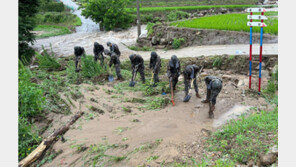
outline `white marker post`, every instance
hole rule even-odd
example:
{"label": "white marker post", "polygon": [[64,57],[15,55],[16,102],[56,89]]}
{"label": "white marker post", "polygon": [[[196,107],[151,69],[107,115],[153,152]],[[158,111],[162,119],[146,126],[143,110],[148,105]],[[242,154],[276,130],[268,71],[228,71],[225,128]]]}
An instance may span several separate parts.
{"label": "white marker post", "polygon": [[[252,28],[253,26],[257,26],[261,27],[260,36],[260,55],[259,72],[259,80],[258,89],[258,93],[260,96],[261,88],[261,78],[262,60],[262,54],[263,36],[263,27],[264,27],[268,26],[263,22],[263,20],[267,20],[267,18],[268,17],[264,16],[264,12],[266,12],[267,11],[263,8],[249,8],[248,7],[247,12],[251,12],[249,13],[251,14],[246,17],[251,21],[246,24],[249,26],[250,26],[250,52],[249,69],[249,89],[251,89],[251,85],[252,67]],[[261,15],[253,15],[252,16],[253,12],[261,12]],[[253,18],[255,20],[261,20],[261,22],[252,22]]]}

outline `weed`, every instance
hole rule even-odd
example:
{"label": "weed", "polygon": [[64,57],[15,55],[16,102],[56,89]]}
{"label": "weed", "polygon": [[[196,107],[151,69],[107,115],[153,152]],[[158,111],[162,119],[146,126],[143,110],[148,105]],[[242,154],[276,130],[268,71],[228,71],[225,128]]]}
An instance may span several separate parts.
{"label": "weed", "polygon": [[115,132],[119,135],[125,131],[126,131],[130,128],[126,127],[119,127],[115,129],[114,132]]}
{"label": "weed", "polygon": [[98,112],[100,114],[104,114],[105,112],[105,111],[99,108],[92,106],[91,105],[90,110],[94,112]]}
{"label": "weed", "polygon": [[171,11],[167,16],[168,21],[174,21],[182,19],[187,18],[189,17],[189,13],[182,11]]}
{"label": "weed", "polygon": [[150,156],[149,159],[148,157],[146,161],[149,162],[153,161],[159,158],[159,156]]}
{"label": "weed", "polygon": [[219,56],[215,58],[213,62],[213,65],[211,66],[216,67],[220,67],[222,64],[222,58]]}
{"label": "weed", "polygon": [[185,39],[183,38],[174,38],[173,41],[172,45],[173,49],[178,49],[181,45],[185,43]]}
{"label": "weed", "polygon": [[153,110],[163,108],[171,101],[167,98],[161,97],[156,97],[150,98],[151,97],[147,98],[146,102],[146,106],[145,104],[142,108],[145,108],[149,110]]}
{"label": "weed", "polygon": [[80,144],[77,144],[69,146],[71,147],[71,148],[76,150],[77,153],[83,152],[89,147],[86,147],[84,143]]}
{"label": "weed", "polygon": [[95,115],[92,113],[88,113],[84,114],[84,119],[86,120],[90,120],[94,119]]}
{"label": "weed", "polygon": [[128,139],[129,138],[125,137],[121,140],[123,141],[127,141]]}
{"label": "weed", "polygon": [[38,64],[39,64],[39,68],[41,69],[52,70],[56,70],[60,68],[61,66],[60,64],[56,59],[52,50],[52,54],[50,54],[45,50],[43,46],[42,45],[43,49],[43,55],[42,55],[37,52],[35,52]]}

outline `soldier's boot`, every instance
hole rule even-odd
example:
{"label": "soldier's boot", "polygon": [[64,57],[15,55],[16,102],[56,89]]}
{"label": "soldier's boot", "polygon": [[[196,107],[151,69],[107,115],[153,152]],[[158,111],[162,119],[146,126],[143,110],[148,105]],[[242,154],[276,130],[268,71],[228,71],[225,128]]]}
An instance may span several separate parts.
{"label": "soldier's boot", "polygon": [[197,98],[201,98],[201,97],[198,92],[196,92],[196,96]]}
{"label": "soldier's boot", "polygon": [[214,115],[215,105],[214,105],[210,103],[209,104],[210,108],[209,106],[209,118],[212,119],[214,118]]}
{"label": "soldier's boot", "polygon": [[209,100],[207,99],[205,99],[200,102],[204,103],[209,103]]}

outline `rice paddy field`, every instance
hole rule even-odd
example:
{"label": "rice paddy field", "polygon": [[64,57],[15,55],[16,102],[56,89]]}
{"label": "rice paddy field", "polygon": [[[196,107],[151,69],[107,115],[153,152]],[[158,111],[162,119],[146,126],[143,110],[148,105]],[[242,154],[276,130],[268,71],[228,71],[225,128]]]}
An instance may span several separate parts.
{"label": "rice paddy field", "polygon": [[[254,7],[257,5],[203,5],[201,6],[177,6],[159,7],[142,7],[140,8],[140,12],[158,12],[169,11],[180,10],[184,11],[193,10],[205,10],[210,9],[227,8],[231,9],[240,8],[245,8]],[[136,8],[128,8],[126,9],[130,12],[136,12]]]}
{"label": "rice paddy field", "polygon": [[[205,29],[230,30],[228,31],[244,31],[249,33],[250,29],[247,25],[248,20],[247,17],[248,13],[236,13],[232,14],[225,14],[210,16],[203,17],[184,21],[180,21],[174,22],[170,24],[171,26],[182,27],[190,28]],[[272,34],[277,35],[278,33],[278,12],[266,12],[265,15],[269,18],[263,22],[267,24],[267,27],[264,27],[264,33]],[[253,32],[260,32],[260,27],[253,27]],[[260,15],[260,13],[254,13],[254,15]]]}

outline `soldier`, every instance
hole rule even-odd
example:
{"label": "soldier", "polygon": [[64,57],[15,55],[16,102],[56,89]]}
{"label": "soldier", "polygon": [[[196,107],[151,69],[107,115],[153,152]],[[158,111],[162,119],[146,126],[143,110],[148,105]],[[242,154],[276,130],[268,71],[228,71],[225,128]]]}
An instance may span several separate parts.
{"label": "soldier", "polygon": [[171,59],[168,64],[167,69],[167,75],[170,80],[170,84],[172,84],[173,88],[173,90],[176,90],[176,86],[178,82],[178,78],[180,75],[181,68],[179,59],[178,59],[176,55],[173,55],[171,58]]}
{"label": "soldier", "polygon": [[185,92],[185,96],[183,102],[188,102],[191,96],[188,99],[189,88],[191,88],[191,85],[190,85],[193,79],[193,83],[196,94],[196,97],[201,98],[198,92],[198,86],[196,82],[196,76],[200,69],[197,65],[193,64],[194,65],[190,65],[186,66],[186,67],[183,73],[184,75]]}
{"label": "soldier", "polygon": [[206,76],[204,80],[206,84],[207,88],[207,94],[206,99],[202,100],[202,103],[209,103],[209,118],[214,118],[214,114],[213,112],[215,109],[216,99],[222,88],[222,80],[219,78],[215,76]]}
{"label": "soldier", "polygon": [[81,60],[81,56],[85,55],[85,51],[83,47],[77,46],[74,47],[75,62],[75,71],[78,72],[82,69],[80,69]]}
{"label": "soldier", "polygon": [[144,85],[145,81],[144,66],[144,61],[142,57],[142,56],[134,54],[133,54],[129,56],[131,63],[133,72],[132,70],[132,77],[131,81],[130,86],[133,87],[135,83],[134,80],[137,72],[139,71],[140,75],[141,75],[141,79]]}
{"label": "soldier", "polygon": [[110,63],[109,64],[110,69],[113,64],[114,64],[116,70],[117,80],[123,80],[123,78],[121,74],[120,73],[120,60],[118,55],[115,54],[117,53],[112,52],[111,55]]}
{"label": "soldier", "polygon": [[110,42],[107,42],[107,45],[110,49],[111,54],[113,52],[115,52],[120,58],[121,52],[119,50],[118,45],[115,44]]}
{"label": "soldier", "polygon": [[159,73],[161,66],[161,61],[160,56],[158,56],[156,52],[151,52],[151,56],[150,61],[149,68],[153,70],[154,71],[152,71],[154,75],[153,74],[154,78],[153,78],[154,80],[154,86],[156,86],[155,83],[158,83],[159,81],[158,73]]}
{"label": "soldier", "polygon": [[95,41],[93,50],[94,54],[94,60],[96,63],[99,58],[101,62],[101,66],[103,66],[104,62],[104,57],[103,55],[104,49],[103,45],[100,45],[100,44],[96,42]]}

